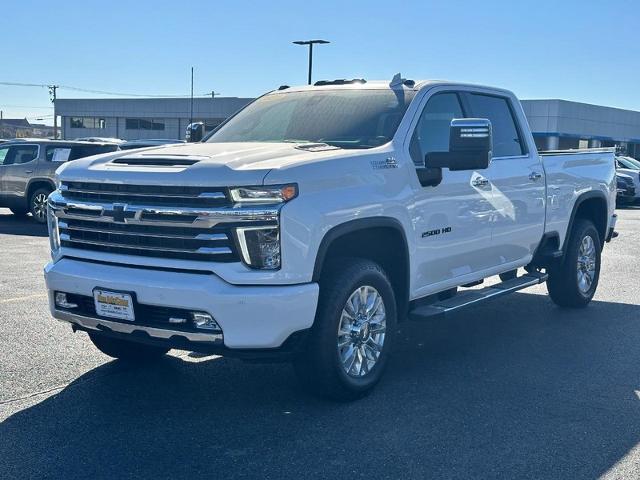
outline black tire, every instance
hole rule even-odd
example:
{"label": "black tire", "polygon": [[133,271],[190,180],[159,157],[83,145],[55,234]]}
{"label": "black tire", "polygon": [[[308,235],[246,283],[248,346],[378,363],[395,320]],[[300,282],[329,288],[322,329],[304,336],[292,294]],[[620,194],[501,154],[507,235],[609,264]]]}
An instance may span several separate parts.
{"label": "black tire", "polygon": [[33,217],[36,222],[40,224],[44,224],[47,222],[46,201],[48,197],[52,190],[48,188],[39,188],[32,192],[29,198],[29,210]]}
{"label": "black tire", "polygon": [[109,356],[123,361],[143,363],[151,361],[160,358],[168,352],[169,348],[158,347],[114,338],[98,334],[89,333],[89,337],[93,344],[103,353]]}
{"label": "black tire", "polygon": [[29,211],[27,208],[21,208],[13,207],[9,209],[13,214],[14,215],[18,217],[22,217],[26,216]]}
{"label": "black tire", "polygon": [[[583,308],[589,304],[596,292],[599,280],[601,259],[601,240],[597,230],[591,220],[577,219],[567,241],[568,242],[565,255],[558,264],[549,268],[549,277],[547,283],[547,289],[552,300],[559,306],[569,308]],[[579,267],[578,262],[581,247],[588,236],[592,239],[595,251],[594,270],[593,279],[587,289],[585,283],[581,289],[578,278]]]}
{"label": "black tire", "polygon": [[[328,267],[320,282],[320,296],[315,321],[306,347],[294,360],[294,368],[299,379],[307,388],[317,395],[335,400],[346,401],[357,399],[371,391],[380,379],[387,363],[396,332],[397,315],[394,291],[386,274],[380,266],[372,261],[361,259],[343,259],[339,264]],[[370,341],[374,341],[369,325],[376,327],[375,322],[370,325],[366,315],[362,316],[362,322],[354,322],[350,336],[344,335],[341,338],[348,343],[352,341],[359,343],[361,347],[343,346],[346,360],[354,359],[351,367],[343,366],[343,362],[338,344],[338,331],[341,324],[342,312],[348,301],[360,287],[373,287],[374,292],[367,290],[373,295],[378,295],[382,300],[382,306],[386,315],[386,326],[382,343],[377,359],[370,368],[358,368],[363,364],[369,365],[376,350],[372,350]],[[357,350],[359,348],[373,356],[364,361]],[[353,351],[353,357],[348,355],[348,351]],[[363,370],[368,370],[359,376]],[[375,310],[380,314],[379,308]]]}

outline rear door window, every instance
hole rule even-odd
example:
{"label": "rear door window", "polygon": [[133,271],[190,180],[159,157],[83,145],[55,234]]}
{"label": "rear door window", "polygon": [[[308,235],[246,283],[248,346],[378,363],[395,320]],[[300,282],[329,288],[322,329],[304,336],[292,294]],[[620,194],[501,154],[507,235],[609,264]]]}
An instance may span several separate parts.
{"label": "rear door window", "polygon": [[491,120],[493,135],[493,157],[517,156],[524,155],[526,151],[522,137],[517,126],[515,118],[508,98],[490,95],[472,93],[466,96],[470,105],[472,116],[478,118],[485,118]]}
{"label": "rear door window", "polygon": [[57,145],[47,147],[46,154],[47,161],[54,162],[65,162],[69,160],[73,160],[99,154],[112,152],[118,150],[118,145]]}
{"label": "rear door window", "polygon": [[64,162],[68,160],[71,152],[71,147],[61,147],[57,146],[55,147],[47,147],[46,153],[46,157],[47,161],[54,162]]}
{"label": "rear door window", "polygon": [[117,151],[119,146],[115,145],[81,145],[79,146],[72,146],[71,152],[69,160],[73,160],[95,155]]}

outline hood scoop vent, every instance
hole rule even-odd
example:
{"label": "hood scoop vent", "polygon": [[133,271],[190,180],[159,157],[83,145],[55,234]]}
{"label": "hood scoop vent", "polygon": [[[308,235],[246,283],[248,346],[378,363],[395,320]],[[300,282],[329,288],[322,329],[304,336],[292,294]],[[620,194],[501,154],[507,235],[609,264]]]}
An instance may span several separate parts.
{"label": "hood scoop vent", "polygon": [[201,160],[189,158],[163,157],[154,157],[146,156],[144,157],[121,157],[112,161],[113,164],[135,166],[166,167],[180,167],[193,165],[199,162]]}
{"label": "hood scoop vent", "polygon": [[324,143],[311,143],[305,144],[296,145],[295,148],[301,150],[312,152],[318,152],[334,150],[339,150],[340,147],[335,146]]}

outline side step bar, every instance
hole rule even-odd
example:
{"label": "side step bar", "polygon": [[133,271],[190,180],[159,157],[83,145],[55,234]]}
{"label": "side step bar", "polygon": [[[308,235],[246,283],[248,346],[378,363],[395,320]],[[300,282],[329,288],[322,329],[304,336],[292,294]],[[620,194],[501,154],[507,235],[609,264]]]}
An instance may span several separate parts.
{"label": "side step bar", "polygon": [[450,313],[469,307],[521,290],[525,288],[543,283],[547,280],[548,276],[546,273],[541,273],[536,272],[526,274],[520,277],[477,290],[462,292],[449,299],[441,301],[428,305],[419,306],[409,312],[409,319],[416,321],[429,320],[442,317]]}

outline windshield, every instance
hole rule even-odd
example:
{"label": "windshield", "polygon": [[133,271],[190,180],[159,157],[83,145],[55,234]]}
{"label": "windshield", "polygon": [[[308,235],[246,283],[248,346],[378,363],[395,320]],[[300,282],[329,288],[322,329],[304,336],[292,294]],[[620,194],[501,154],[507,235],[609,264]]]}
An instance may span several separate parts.
{"label": "windshield", "polygon": [[630,157],[617,157],[617,159],[621,167],[624,168],[635,170],[640,170],[640,161],[634,159]]}
{"label": "windshield", "polygon": [[391,140],[415,92],[400,90],[325,90],[269,94],[258,99],[232,118],[209,137],[206,142],[272,142],[323,143],[343,148],[370,148],[382,145]]}

